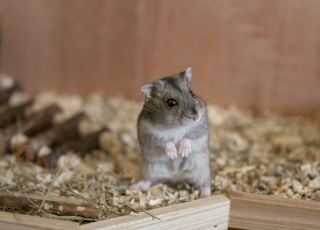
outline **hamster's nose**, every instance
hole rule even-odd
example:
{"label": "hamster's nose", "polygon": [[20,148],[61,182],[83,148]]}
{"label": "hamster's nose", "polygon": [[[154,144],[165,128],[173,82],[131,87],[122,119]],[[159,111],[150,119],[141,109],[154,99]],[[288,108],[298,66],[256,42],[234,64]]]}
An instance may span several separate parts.
{"label": "hamster's nose", "polygon": [[199,117],[198,113],[194,113],[196,114],[193,114],[192,119],[193,117],[193,121],[197,121]]}
{"label": "hamster's nose", "polygon": [[193,115],[192,116],[193,121],[197,121],[199,117],[198,111],[193,107],[192,110]]}

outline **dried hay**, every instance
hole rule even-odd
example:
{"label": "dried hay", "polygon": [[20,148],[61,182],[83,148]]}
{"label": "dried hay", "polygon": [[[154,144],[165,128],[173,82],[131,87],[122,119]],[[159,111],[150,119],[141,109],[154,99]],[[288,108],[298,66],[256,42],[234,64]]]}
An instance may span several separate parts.
{"label": "dried hay", "polygon": [[[75,95],[71,96],[61,95],[50,92],[45,92],[38,95],[32,109],[36,111],[53,102],[58,103],[65,111],[54,119],[58,123],[78,112],[84,110],[94,122],[82,125],[83,133],[87,130],[95,130],[99,127],[108,126],[113,131],[102,136],[100,142],[101,149],[93,151],[81,159],[75,152],[60,157],[57,170],[50,170],[42,168],[32,163],[17,163],[14,155],[6,155],[0,156],[0,195],[12,194],[28,197],[32,195],[43,197],[44,200],[55,197],[66,200],[70,203],[89,204],[102,210],[101,215],[96,219],[72,216],[66,217],[53,216],[57,218],[73,220],[83,223],[90,221],[131,214],[141,211],[145,212],[149,209],[191,201],[199,197],[199,191],[187,184],[177,185],[156,184],[146,192],[134,191],[129,188],[130,184],[138,180],[139,164],[139,147],[137,142],[136,127],[137,117],[142,107],[142,103],[119,98],[105,98],[97,93],[86,98]],[[223,109],[209,104],[208,111],[210,126],[210,148],[211,152],[212,188],[213,194],[222,194],[230,190],[264,194],[272,194],[287,197],[320,201],[320,135],[319,128],[315,122],[299,117],[288,117],[272,115],[263,115],[255,116],[248,112],[242,112],[235,108]],[[42,211],[41,207],[36,207],[27,213],[49,216]],[[10,207],[1,207],[1,210],[12,211]]]}

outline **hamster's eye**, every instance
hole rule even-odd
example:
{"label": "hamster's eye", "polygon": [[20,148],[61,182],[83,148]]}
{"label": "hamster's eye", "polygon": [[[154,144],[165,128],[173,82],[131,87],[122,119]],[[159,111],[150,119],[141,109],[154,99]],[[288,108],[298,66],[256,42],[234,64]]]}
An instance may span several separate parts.
{"label": "hamster's eye", "polygon": [[167,101],[167,105],[170,107],[173,107],[177,105],[178,104],[176,100],[172,99],[168,99]]}

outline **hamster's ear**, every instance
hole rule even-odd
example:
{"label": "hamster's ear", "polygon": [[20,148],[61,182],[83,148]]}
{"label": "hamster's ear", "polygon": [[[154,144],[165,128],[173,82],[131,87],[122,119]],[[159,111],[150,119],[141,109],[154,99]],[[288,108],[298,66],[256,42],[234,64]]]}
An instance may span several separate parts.
{"label": "hamster's ear", "polygon": [[184,71],[184,78],[185,76],[190,83],[192,76],[192,69],[193,68],[189,67]]}
{"label": "hamster's ear", "polygon": [[151,98],[155,96],[155,86],[152,84],[146,84],[148,85],[144,85],[141,89],[141,90],[144,94],[146,98]]}

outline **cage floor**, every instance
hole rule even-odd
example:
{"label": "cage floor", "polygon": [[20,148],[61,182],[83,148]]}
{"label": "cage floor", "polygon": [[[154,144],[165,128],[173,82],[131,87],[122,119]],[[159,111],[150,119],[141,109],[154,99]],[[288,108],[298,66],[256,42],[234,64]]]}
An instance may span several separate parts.
{"label": "cage floor", "polygon": [[[55,168],[47,168],[34,162],[21,162],[17,160],[14,150],[19,144],[36,140],[37,136],[31,138],[18,132],[12,137],[11,144],[12,150],[0,156],[0,196],[13,196],[20,199],[27,199],[31,203],[28,208],[0,205],[1,210],[73,220],[82,223],[124,215],[140,211],[149,212],[146,210],[191,201],[199,198],[199,191],[188,184],[173,185],[161,184],[155,184],[146,192],[134,191],[129,188],[130,184],[138,180],[139,176],[139,162],[140,158],[136,132],[136,121],[142,106],[141,102],[119,98],[106,98],[98,94],[82,97],[75,95],[61,95],[51,92],[44,92],[37,95],[33,104],[27,112],[38,111],[53,103],[58,104],[63,110],[54,117],[56,125],[80,112],[85,112],[91,121],[81,124],[82,133],[90,133],[102,127],[107,127],[111,130],[99,137],[99,147],[80,154],[76,151],[67,151],[59,156]],[[212,194],[224,194],[229,190],[262,194],[269,194],[298,199],[320,201],[320,135],[319,124],[305,118],[296,116],[292,117],[276,115],[271,113],[257,114],[241,111],[234,107],[225,109],[212,105],[208,105],[208,112],[210,127],[210,138],[212,189]],[[98,211],[91,216],[82,216],[78,213],[66,215],[60,212],[46,213],[44,202],[34,203],[36,199],[61,203],[88,206]],[[45,155],[51,152],[43,150]]]}

